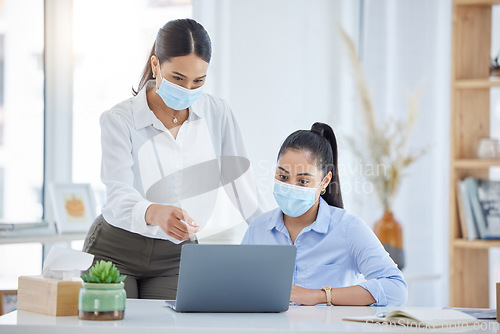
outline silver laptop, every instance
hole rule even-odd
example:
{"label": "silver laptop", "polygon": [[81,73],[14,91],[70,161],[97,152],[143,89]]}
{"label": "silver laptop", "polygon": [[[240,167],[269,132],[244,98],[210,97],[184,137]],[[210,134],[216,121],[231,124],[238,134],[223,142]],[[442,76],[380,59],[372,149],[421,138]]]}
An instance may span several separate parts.
{"label": "silver laptop", "polygon": [[175,301],[166,301],[168,305],[178,312],[283,312],[288,310],[296,252],[296,247],[289,245],[211,245],[187,244],[182,246],[177,293]]}

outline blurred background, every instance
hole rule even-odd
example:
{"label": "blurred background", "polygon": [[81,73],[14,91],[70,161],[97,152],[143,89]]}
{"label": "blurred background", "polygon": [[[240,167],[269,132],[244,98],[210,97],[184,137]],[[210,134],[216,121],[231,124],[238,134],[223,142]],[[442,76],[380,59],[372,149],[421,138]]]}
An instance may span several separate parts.
{"label": "blurred background", "polygon": [[[448,306],[450,104],[451,0],[130,0],[1,0],[0,5],[0,218],[7,221],[39,221],[44,214],[44,184],[51,182],[90,183],[94,191],[98,210],[104,199],[104,188],[100,181],[100,114],[120,101],[131,97],[132,87],[136,88],[159,28],[170,19],[192,17],[205,26],[212,40],[213,51],[205,91],[228,100],[237,119],[253,164],[258,186],[267,209],[276,207],[271,191],[276,155],[285,136],[298,129],[309,129],[314,122],[330,123],[336,134],[339,147],[339,168],[345,208],[362,219],[371,227],[385,213],[368,179],[366,166],[354,153],[347,139],[363,137],[362,106],[353,68],[339,30],[341,26],[353,41],[361,61],[377,121],[405,118],[408,109],[407,96],[420,89],[418,117],[407,146],[426,149],[424,154],[406,169],[392,210],[402,227],[406,264],[403,271],[410,287],[408,306]],[[44,244],[34,243],[0,244],[0,288],[14,284],[18,276],[40,274]],[[204,235],[208,242],[240,242],[246,225],[235,224],[230,212],[217,208]],[[500,11],[494,7],[491,57],[500,50]],[[500,111],[499,87],[491,93],[492,126],[498,135]],[[500,272],[497,248],[490,250],[490,282],[500,281]],[[81,250],[81,241],[72,241],[72,246]]]}

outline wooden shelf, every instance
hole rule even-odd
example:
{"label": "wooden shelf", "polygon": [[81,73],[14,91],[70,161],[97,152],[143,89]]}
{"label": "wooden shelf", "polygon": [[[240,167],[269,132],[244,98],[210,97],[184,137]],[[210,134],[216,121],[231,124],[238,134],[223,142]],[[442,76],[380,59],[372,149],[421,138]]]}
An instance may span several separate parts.
{"label": "wooden shelf", "polygon": [[451,89],[450,138],[451,148],[450,171],[450,217],[449,241],[450,261],[449,283],[450,307],[489,307],[489,248],[500,247],[500,240],[474,240],[458,239],[462,235],[457,202],[457,181],[466,177],[487,178],[491,167],[500,167],[500,160],[471,158],[477,153],[477,144],[480,138],[491,137],[490,129],[491,113],[490,99],[492,88],[500,86],[500,78],[489,77],[493,5],[500,5],[500,0],[453,0],[452,29],[451,73],[453,79],[450,83]]}
{"label": "wooden shelf", "polygon": [[455,239],[453,242],[454,247],[460,248],[477,249],[488,249],[492,247],[500,247],[500,240],[473,240],[459,239]]}
{"label": "wooden shelf", "polygon": [[500,0],[454,0],[453,3],[455,5],[491,5],[500,4]]}
{"label": "wooden shelf", "polygon": [[33,235],[29,236],[29,235],[6,237],[0,237],[0,245],[3,244],[31,243],[44,243],[63,242],[79,240],[84,240],[86,236],[86,233],[73,233],[71,234],[64,234],[42,235]]}
{"label": "wooden shelf", "polygon": [[470,169],[483,169],[491,167],[500,167],[500,159],[492,160],[494,159],[457,159],[453,161],[453,165],[455,168]]}
{"label": "wooden shelf", "polygon": [[496,87],[500,87],[500,78],[492,78],[488,79],[463,79],[455,80],[454,83],[455,87],[459,89],[482,89]]}

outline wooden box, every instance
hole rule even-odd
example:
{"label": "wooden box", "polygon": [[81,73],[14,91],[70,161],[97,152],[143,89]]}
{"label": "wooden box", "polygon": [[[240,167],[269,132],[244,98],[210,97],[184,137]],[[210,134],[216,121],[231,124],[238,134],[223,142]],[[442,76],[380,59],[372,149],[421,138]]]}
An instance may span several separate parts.
{"label": "wooden box", "polygon": [[81,278],[75,278],[72,280],[63,280],[51,278],[47,278],[40,276],[21,276],[18,280],[18,292],[17,309],[55,316],[78,316],[78,303],[79,293],[82,283]]}

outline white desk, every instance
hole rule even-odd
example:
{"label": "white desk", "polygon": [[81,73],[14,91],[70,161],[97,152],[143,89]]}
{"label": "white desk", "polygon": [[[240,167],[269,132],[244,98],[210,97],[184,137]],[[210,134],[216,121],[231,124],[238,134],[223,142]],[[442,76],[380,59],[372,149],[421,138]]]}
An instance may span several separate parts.
{"label": "white desk", "polygon": [[[302,333],[338,333],[367,332],[382,333],[386,332],[395,333],[423,333],[427,332],[466,333],[476,333],[481,331],[471,326],[454,329],[440,329],[430,330],[418,328],[349,322],[340,319],[347,316],[371,315],[379,312],[383,308],[357,307],[320,307],[291,306],[288,312],[275,314],[251,313],[247,314],[187,313],[177,313],[165,306],[164,301],[154,300],[135,300],[129,299],[126,304],[125,319],[120,321],[81,321],[76,316],[70,317],[54,317],[23,311],[15,311],[0,317],[0,334],[33,333],[42,334],[49,333],[60,334],[101,333],[139,334],[210,333],[275,333],[279,332]],[[498,323],[493,322],[489,330],[485,330],[486,333],[497,333]]]}

